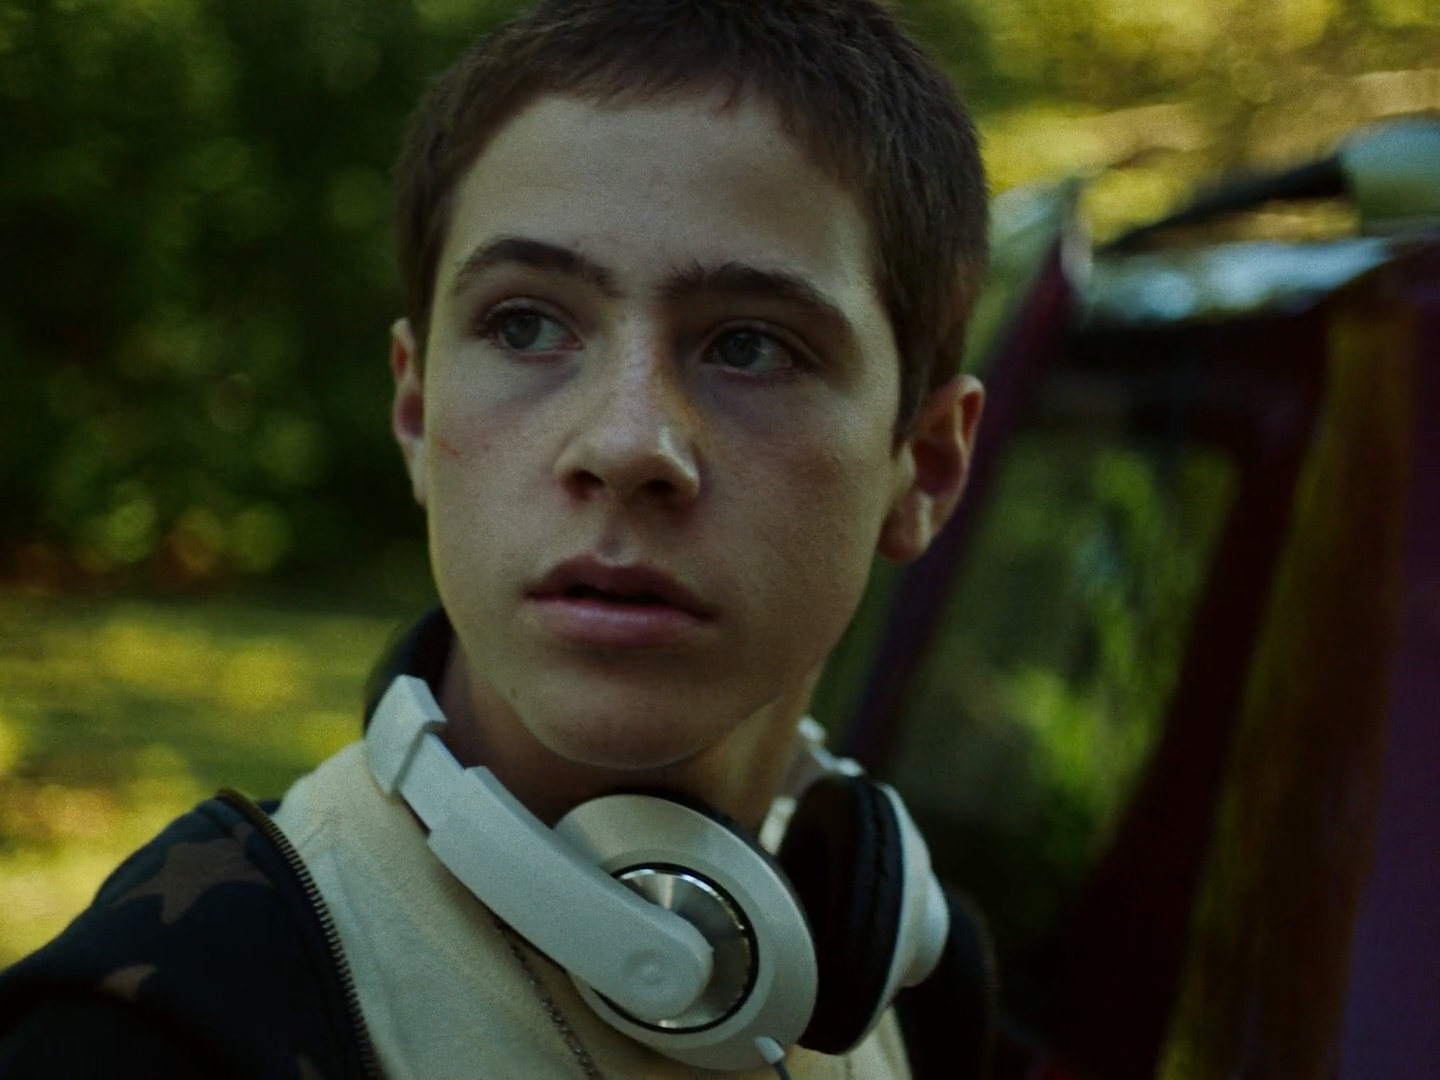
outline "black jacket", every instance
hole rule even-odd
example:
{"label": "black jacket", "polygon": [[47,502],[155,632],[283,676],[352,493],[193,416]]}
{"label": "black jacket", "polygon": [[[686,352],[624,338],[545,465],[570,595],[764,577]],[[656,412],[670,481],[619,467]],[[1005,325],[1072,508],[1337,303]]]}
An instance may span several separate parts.
{"label": "black jacket", "polygon": [[339,1080],[380,1076],[337,937],[304,865],[262,809],[228,791],[174,821],[160,836],[128,858],[102,886],[94,902],[62,935],[0,976],[0,1077],[249,1077]]}

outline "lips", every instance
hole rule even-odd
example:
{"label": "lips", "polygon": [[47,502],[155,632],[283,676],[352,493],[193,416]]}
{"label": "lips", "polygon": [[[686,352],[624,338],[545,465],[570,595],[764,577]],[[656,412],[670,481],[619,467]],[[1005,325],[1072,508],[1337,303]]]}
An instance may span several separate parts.
{"label": "lips", "polygon": [[678,581],[660,571],[640,565],[614,566],[587,557],[566,561],[550,571],[530,593],[533,599],[563,598],[604,601],[633,606],[660,605],[676,608],[702,618],[709,618],[714,612]]}
{"label": "lips", "polygon": [[561,563],[526,594],[546,631],[572,644],[596,647],[640,648],[680,644],[714,619],[716,611],[678,581],[661,571],[644,565],[613,566],[587,556]]}

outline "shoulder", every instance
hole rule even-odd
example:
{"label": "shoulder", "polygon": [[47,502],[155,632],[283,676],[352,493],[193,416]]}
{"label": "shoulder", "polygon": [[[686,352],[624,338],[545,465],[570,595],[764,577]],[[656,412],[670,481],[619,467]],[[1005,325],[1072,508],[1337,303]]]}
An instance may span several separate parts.
{"label": "shoulder", "polygon": [[292,866],[265,815],[242,798],[229,796],[202,803],[128,858],[102,886],[92,904],[59,937],[0,976],[0,1058],[53,1041],[52,1031],[70,1029],[73,1052],[92,1062],[116,1048],[173,1055],[176,1062],[193,1061],[202,1075],[327,1076],[362,1075],[363,1068],[326,915],[312,900],[302,871]]}

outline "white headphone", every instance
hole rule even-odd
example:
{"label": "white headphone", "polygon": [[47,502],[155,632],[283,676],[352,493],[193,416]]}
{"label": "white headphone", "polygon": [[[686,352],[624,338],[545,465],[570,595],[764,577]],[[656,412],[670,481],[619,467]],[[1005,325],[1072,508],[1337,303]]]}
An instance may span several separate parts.
{"label": "white headphone", "polygon": [[400,674],[381,698],[365,737],[370,767],[386,795],[402,797],[429,830],[428,845],[451,872],[500,918],[570,974],[584,999],[606,1023],[674,1060],[709,1069],[743,1070],[775,1062],[793,1042],[827,1053],[843,1053],[866,1036],[899,990],[924,980],[938,963],[950,927],[947,906],[920,834],[893,788],[866,778],[856,764],[824,752],[820,727],[806,719],[785,788],[761,834],[779,853],[774,857],[716,811],[670,794],[614,794],[587,801],[548,829],[484,767],[462,768],[437,736],[447,722],[426,682]]}

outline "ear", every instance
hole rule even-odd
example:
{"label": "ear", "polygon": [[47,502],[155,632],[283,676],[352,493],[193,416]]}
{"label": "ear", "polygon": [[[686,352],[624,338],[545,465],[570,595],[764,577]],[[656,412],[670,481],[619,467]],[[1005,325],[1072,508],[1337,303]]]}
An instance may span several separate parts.
{"label": "ear", "polygon": [[426,453],[423,387],[420,359],[413,330],[407,318],[401,318],[391,325],[390,363],[395,385],[391,419],[392,429],[405,461],[412,483],[413,497],[422,508],[426,507]]}
{"label": "ear", "polygon": [[959,375],[931,393],[923,405],[915,424],[897,451],[902,482],[881,529],[876,551],[882,556],[899,561],[911,561],[923,554],[958,505],[968,478],[975,439],[984,402],[984,391],[980,382],[970,375]]}

